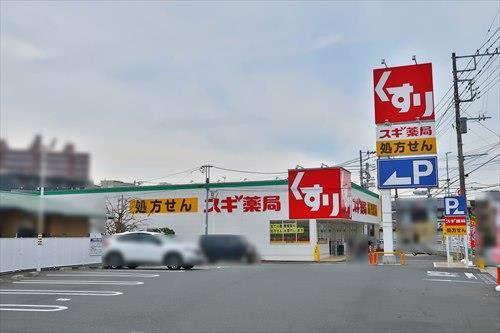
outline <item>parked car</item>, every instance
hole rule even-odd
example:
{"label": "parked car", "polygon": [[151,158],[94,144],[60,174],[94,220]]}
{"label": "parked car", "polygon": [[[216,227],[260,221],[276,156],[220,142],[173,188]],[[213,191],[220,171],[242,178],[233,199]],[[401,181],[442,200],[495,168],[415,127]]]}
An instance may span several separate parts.
{"label": "parked car", "polygon": [[213,263],[219,261],[242,261],[248,263],[255,263],[258,259],[258,254],[254,246],[247,241],[243,236],[237,235],[225,235],[205,235],[200,237],[200,242],[199,242],[202,252],[209,262]]}
{"label": "parked car", "polygon": [[171,270],[176,270],[183,268],[187,270],[192,268],[203,261],[203,257],[200,250],[195,246],[180,243],[173,238],[159,233],[142,232],[126,232],[113,235],[103,242],[104,249],[102,258],[104,266],[107,268],[118,269],[124,266],[133,269],[140,265],[164,265]]}

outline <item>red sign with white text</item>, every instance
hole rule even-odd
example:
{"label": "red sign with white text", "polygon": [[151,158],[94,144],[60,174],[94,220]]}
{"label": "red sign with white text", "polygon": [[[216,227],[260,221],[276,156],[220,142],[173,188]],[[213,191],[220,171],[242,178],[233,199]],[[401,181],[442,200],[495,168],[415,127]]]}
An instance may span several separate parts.
{"label": "red sign with white text", "polygon": [[289,170],[288,175],[289,219],[319,219],[338,218],[351,219],[351,181],[350,172],[341,168],[323,168],[319,169],[299,169]]}
{"label": "red sign with white text", "polygon": [[466,216],[445,216],[444,218],[445,224],[450,225],[466,225]]}
{"label": "red sign with white text", "polygon": [[248,195],[237,194],[233,195],[228,195],[222,198],[214,197],[208,199],[208,212],[219,213],[231,213],[235,212],[252,213],[256,213],[269,211],[273,211],[277,212],[281,211],[281,206],[280,195],[273,195],[271,194],[263,196],[257,195]]}
{"label": "red sign with white text", "polygon": [[435,120],[434,107],[432,68],[432,63],[411,65],[387,68],[381,68],[373,70],[374,86],[375,118],[375,124],[407,122],[411,122],[421,120]]}

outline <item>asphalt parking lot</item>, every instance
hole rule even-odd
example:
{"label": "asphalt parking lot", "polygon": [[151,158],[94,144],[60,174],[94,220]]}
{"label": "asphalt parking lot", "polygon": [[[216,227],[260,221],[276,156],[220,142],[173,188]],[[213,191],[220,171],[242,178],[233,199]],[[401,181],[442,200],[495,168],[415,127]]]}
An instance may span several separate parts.
{"label": "asphalt parking lot", "polygon": [[415,332],[462,331],[500,332],[500,295],[494,291],[494,282],[489,275],[475,270],[453,269],[435,269],[430,258],[423,257],[416,260],[409,259],[408,266],[370,266],[366,264],[272,263],[249,266],[227,265],[198,267],[190,271],[168,271],[164,269],[47,271],[36,277],[13,281],[4,278],[0,286],[0,331],[5,332],[148,332],[152,331],[213,332],[317,332],[346,331],[369,332]]}

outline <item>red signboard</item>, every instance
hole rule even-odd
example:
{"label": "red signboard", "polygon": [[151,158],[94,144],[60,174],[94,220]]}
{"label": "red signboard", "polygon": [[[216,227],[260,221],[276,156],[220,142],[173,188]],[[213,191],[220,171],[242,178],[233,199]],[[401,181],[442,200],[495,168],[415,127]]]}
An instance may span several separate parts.
{"label": "red signboard", "polygon": [[466,225],[466,217],[464,216],[445,216],[444,218],[445,224],[450,225]]}
{"label": "red signboard", "polygon": [[421,120],[435,120],[434,107],[433,85],[432,72],[432,63],[425,64],[412,65],[386,68],[381,68],[373,70],[374,84],[375,118],[375,124],[407,122],[411,122]]}
{"label": "red signboard", "polygon": [[351,219],[351,185],[350,172],[341,168],[323,168],[319,169],[299,169],[289,170],[288,175],[289,219],[321,219],[336,218]]}

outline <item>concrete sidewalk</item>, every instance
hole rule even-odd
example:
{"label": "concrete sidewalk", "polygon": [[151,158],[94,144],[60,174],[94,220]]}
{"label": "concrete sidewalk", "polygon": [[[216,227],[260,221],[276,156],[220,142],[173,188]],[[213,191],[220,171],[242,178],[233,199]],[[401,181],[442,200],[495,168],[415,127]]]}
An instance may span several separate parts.
{"label": "concrete sidewalk", "polygon": [[329,256],[329,257],[321,259],[320,262],[345,262],[346,260],[346,256]]}

